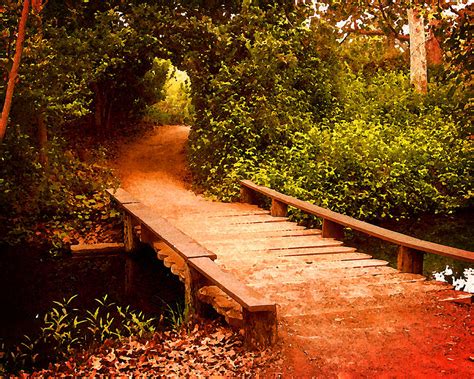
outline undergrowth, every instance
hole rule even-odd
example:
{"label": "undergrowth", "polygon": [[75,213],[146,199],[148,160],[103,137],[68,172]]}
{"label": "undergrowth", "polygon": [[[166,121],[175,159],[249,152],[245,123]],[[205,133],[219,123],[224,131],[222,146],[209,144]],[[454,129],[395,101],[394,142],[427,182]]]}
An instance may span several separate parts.
{"label": "undergrowth", "polygon": [[[49,311],[44,315],[39,333],[35,336],[25,336],[22,342],[14,348],[7,350],[3,345],[0,363],[0,374],[12,373],[20,370],[45,367],[49,364],[61,360],[65,360],[76,351],[91,348],[108,340],[119,339],[132,336],[141,338],[152,335],[158,328],[160,320],[146,316],[143,312],[135,310],[128,306],[121,306],[111,301],[107,295],[95,300],[98,305],[92,309],[79,309],[73,306],[77,295],[55,302]],[[182,317],[176,313],[175,317]]]}
{"label": "undergrowth", "polygon": [[106,151],[98,149],[88,161],[81,160],[76,152],[68,148],[64,140],[57,136],[49,142],[48,165],[38,163],[38,151],[30,136],[19,132],[11,132],[0,146],[0,207],[3,211],[0,215],[0,224],[2,228],[0,235],[0,244],[13,246],[25,243],[47,246],[53,253],[61,252],[71,242],[73,230],[85,234],[99,224],[111,226],[120,223],[120,214],[110,206],[110,201],[104,190],[109,187],[116,187],[118,184],[111,170],[104,166]]}

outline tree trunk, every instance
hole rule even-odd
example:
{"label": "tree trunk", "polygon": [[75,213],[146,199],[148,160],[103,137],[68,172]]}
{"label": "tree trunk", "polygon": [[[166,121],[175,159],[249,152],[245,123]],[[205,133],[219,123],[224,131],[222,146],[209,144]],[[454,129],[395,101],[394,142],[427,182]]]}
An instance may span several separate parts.
{"label": "tree trunk", "polygon": [[443,53],[442,49],[438,40],[430,28],[428,38],[426,42],[427,65],[434,66],[441,65],[443,62]]}
{"label": "tree trunk", "polygon": [[96,83],[93,84],[93,89],[95,93],[95,109],[94,113],[95,127],[95,131],[96,135],[100,135],[102,132],[104,125],[103,126],[103,121],[104,117],[103,117],[105,105],[104,102],[104,97],[101,90],[100,86]]}
{"label": "tree trunk", "polygon": [[399,54],[395,45],[396,35],[392,32],[387,35],[386,46],[385,58],[387,59],[391,59],[397,57]]}
{"label": "tree trunk", "polygon": [[408,9],[408,17],[410,36],[410,81],[414,86],[417,93],[427,94],[427,67],[426,58],[425,37],[423,20],[416,9]]}
{"label": "tree trunk", "polygon": [[5,134],[12,102],[15,85],[17,81],[20,62],[23,49],[23,45],[25,37],[27,20],[30,6],[30,0],[24,0],[23,7],[18,29],[18,35],[16,43],[16,48],[12,67],[9,74],[9,78],[0,122],[0,141],[3,141]]}
{"label": "tree trunk", "polygon": [[43,108],[38,111],[37,120],[38,146],[39,144],[39,162],[42,166],[42,167],[47,169],[49,165],[48,152],[48,141],[47,128],[44,109]]}

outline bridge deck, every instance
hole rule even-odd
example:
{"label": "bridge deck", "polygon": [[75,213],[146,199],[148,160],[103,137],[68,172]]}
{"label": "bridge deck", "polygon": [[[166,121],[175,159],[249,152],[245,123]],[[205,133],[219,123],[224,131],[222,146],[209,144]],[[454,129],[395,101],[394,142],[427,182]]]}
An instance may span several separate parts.
{"label": "bridge deck", "polygon": [[[298,236],[315,235],[316,231],[306,230],[293,223],[271,220],[268,212],[248,204],[227,204],[209,201],[189,191],[183,179],[186,173],[185,168],[184,145],[190,131],[187,127],[165,126],[156,129],[150,136],[123,147],[121,157],[117,163],[124,188],[146,206],[217,256],[215,267],[209,264],[210,257],[204,265],[230,272],[232,277],[270,299],[262,304],[277,303],[278,335],[283,347],[283,376],[294,377],[439,377],[474,377],[474,364],[472,360],[474,349],[472,307],[456,305],[438,300],[455,296],[443,284],[428,281],[420,275],[402,273],[385,265],[366,267],[354,267],[367,261],[373,251],[359,251],[343,246],[305,247],[277,250],[269,239],[275,237],[286,243],[289,236]],[[419,242],[357,222],[305,204],[306,212],[318,212],[327,219],[354,228],[365,228],[377,238],[384,237],[392,240],[397,245],[411,248]],[[237,303],[217,289],[208,287],[199,292],[201,300],[213,303],[217,300],[221,311],[228,320],[240,326],[242,321],[241,310],[233,311]],[[186,280],[184,259],[174,256],[163,242],[152,242],[160,258],[182,281]],[[303,204],[285,196],[272,193],[273,199],[298,206]],[[422,247],[435,253],[439,247],[429,244]],[[130,204],[137,200],[123,197],[124,202]],[[261,219],[249,222],[254,215]],[[228,292],[241,290],[234,286]],[[311,251],[317,250],[318,254],[306,254]],[[300,239],[306,244],[308,239]],[[254,185],[256,191],[262,190]]]}
{"label": "bridge deck", "polygon": [[[245,204],[229,204],[229,211],[218,215],[196,214],[182,215],[174,224],[207,249],[217,255],[216,263],[223,269],[231,273],[243,283],[263,294],[270,300],[277,303],[278,318],[336,312],[358,305],[359,311],[384,304],[395,296],[413,296],[413,301],[419,302],[420,292],[445,290],[451,287],[439,282],[425,282],[426,278],[421,275],[404,273],[388,266],[386,261],[373,258],[369,255],[332,238],[322,238],[320,230],[308,230],[282,217],[273,217],[256,206]],[[196,229],[196,220],[200,221],[201,229]]]}
{"label": "bridge deck", "polygon": [[[228,323],[243,328],[247,339],[251,345],[266,345],[275,341],[278,317],[279,322],[294,318],[301,320],[332,315],[337,319],[354,318],[361,312],[379,312],[394,315],[401,306],[421,304],[434,293],[439,297],[456,297],[469,299],[470,295],[452,291],[452,287],[444,283],[428,281],[420,274],[403,272],[388,266],[388,262],[374,258],[369,254],[348,246],[338,239],[325,237],[343,231],[331,224],[328,231],[324,218],[323,230],[309,229],[289,221],[287,217],[274,215],[287,213],[280,203],[278,210],[267,211],[247,203],[235,203],[215,208],[212,212],[202,211],[185,212],[175,217],[171,222],[161,217],[156,210],[149,208],[121,189],[115,193],[110,192],[124,212],[127,220],[125,234],[131,234],[124,244],[128,248],[135,235],[155,248],[157,255],[186,285],[187,298],[194,308],[200,308],[200,303],[208,303],[224,316]],[[466,259],[473,261],[472,253],[446,247]],[[401,243],[405,243],[408,236],[395,235]],[[415,265],[418,271],[422,265],[422,254],[420,264]],[[443,252],[440,244],[434,247]],[[303,323],[306,334],[309,327]],[[425,247],[424,240],[418,246]]]}

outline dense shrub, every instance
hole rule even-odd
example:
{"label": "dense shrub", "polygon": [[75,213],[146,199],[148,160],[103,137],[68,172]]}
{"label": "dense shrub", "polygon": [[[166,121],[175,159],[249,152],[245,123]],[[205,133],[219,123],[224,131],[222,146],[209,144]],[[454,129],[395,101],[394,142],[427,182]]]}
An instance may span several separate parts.
{"label": "dense shrub", "polygon": [[160,60],[157,59],[158,63],[162,62],[161,65],[167,68],[167,72],[166,81],[163,88],[164,96],[146,110],[145,119],[162,125],[177,124],[185,124],[190,125],[193,121],[193,108],[191,102],[190,84],[188,75],[184,72],[172,67],[170,61]]}
{"label": "dense shrub", "polygon": [[[450,90],[452,84],[431,83],[429,96],[421,96],[412,91],[407,73],[399,72],[380,72],[371,77],[358,76],[345,71],[339,80],[339,103],[334,103],[333,112],[326,110],[326,117],[314,113],[303,94],[293,90],[291,79],[280,85],[280,75],[294,78],[301,68],[284,71],[272,70],[271,57],[278,54],[273,51],[254,59],[245,60],[219,73],[214,82],[219,111],[210,109],[208,115],[209,129],[195,130],[191,152],[193,168],[207,180],[208,193],[224,199],[234,199],[238,194],[238,178],[250,178],[260,183],[340,212],[368,220],[411,217],[423,213],[450,213],[459,208],[471,204],[473,167],[472,143],[464,117],[455,116],[463,106],[462,93]],[[261,62],[273,74],[253,82],[246,79],[262,71]],[[322,105],[317,110],[324,109],[324,97],[319,95]],[[323,80],[313,84],[325,88]],[[252,70],[252,74],[246,77],[247,70]],[[263,51],[268,51],[268,40]],[[319,77],[313,73],[312,80]],[[331,93],[320,89],[320,93]]]}
{"label": "dense shrub", "polygon": [[[106,221],[117,222],[119,214],[109,207],[108,197],[103,192],[106,187],[117,185],[110,170],[99,165],[100,159],[93,162],[82,162],[71,150],[67,150],[63,140],[54,137],[49,146],[49,167],[43,167],[38,162],[38,150],[29,137],[25,134],[11,132],[0,146],[0,210],[0,224],[2,228],[0,235],[0,243],[17,244],[43,236],[43,243],[52,243],[60,247],[68,231],[74,228],[90,228],[94,222]],[[100,156],[99,152],[95,155]]]}
{"label": "dense shrub", "polygon": [[282,149],[291,145],[292,137],[296,132],[307,132],[311,125],[331,113],[335,97],[334,72],[330,54],[324,62],[311,30],[298,25],[299,19],[289,20],[285,14],[273,9],[265,11],[255,9],[236,16],[226,27],[218,30],[218,45],[216,49],[222,59],[220,66],[201,90],[193,88],[193,97],[201,100],[196,107],[196,124],[190,136],[190,166],[197,184],[203,186],[209,193],[228,199],[235,195],[235,172],[252,171],[269,157],[278,156]]}
{"label": "dense shrub", "polygon": [[[252,178],[258,182],[340,212],[364,219],[404,218],[423,213],[449,213],[472,202],[473,156],[472,142],[468,139],[467,128],[456,122],[441,108],[433,104],[433,98],[444,97],[433,88],[430,96],[424,98],[411,92],[407,75],[394,73],[380,73],[371,80],[350,77],[345,96],[345,106],[337,117],[312,126],[310,132],[294,134],[293,146],[283,146],[278,159],[263,163]],[[445,104],[446,111],[452,108]]]}

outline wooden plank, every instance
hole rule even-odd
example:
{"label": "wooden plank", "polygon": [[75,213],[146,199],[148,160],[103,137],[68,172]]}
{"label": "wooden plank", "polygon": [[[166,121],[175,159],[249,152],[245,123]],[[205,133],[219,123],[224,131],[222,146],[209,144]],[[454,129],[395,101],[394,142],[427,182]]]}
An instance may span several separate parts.
{"label": "wooden plank", "polygon": [[387,266],[388,262],[382,260],[374,259],[362,259],[360,260],[334,261],[321,261],[314,264],[306,264],[291,262],[280,261],[276,266],[268,267],[263,268],[261,267],[256,268],[256,271],[272,270],[276,271],[281,270],[299,270],[301,269],[314,271],[327,270],[341,269],[342,270],[347,269],[371,267],[383,266]]}
{"label": "wooden plank", "polygon": [[197,233],[195,236],[203,245],[207,242],[213,242],[218,241],[224,239],[257,239],[275,237],[279,237],[284,238],[299,236],[305,236],[310,235],[317,236],[321,235],[321,231],[314,229],[301,229],[303,230],[286,231],[282,231],[278,230],[274,231],[265,231],[257,232],[250,230],[241,231],[237,232],[231,232],[222,231],[222,233],[207,233],[207,231]]}
{"label": "wooden plank", "polygon": [[124,252],[124,243],[98,243],[96,244],[83,244],[71,245],[70,248],[73,257],[92,257],[112,255],[116,255]]}
{"label": "wooden plank", "polygon": [[204,215],[196,214],[195,217],[181,220],[180,223],[185,224],[193,224],[196,222],[196,218],[199,218],[200,222],[204,225],[216,225],[217,222],[224,226],[229,225],[251,224],[283,222],[288,221],[288,217],[273,217],[268,214],[246,215],[235,215],[228,217],[217,217],[211,218]]}
{"label": "wooden plank", "polygon": [[[327,254],[304,256],[299,255],[295,256],[277,256],[269,254],[265,255],[261,254],[252,254],[252,260],[250,260],[246,257],[238,255],[229,259],[225,259],[224,264],[230,267],[234,266],[241,268],[242,266],[251,267],[256,264],[258,268],[266,266],[277,266],[279,267],[287,263],[298,263],[303,267],[307,264],[319,264],[319,262],[328,261],[334,262],[337,261],[345,261],[364,260],[373,259],[370,255],[362,253],[340,253],[338,254]],[[219,257],[216,261],[218,265],[220,262]]]}
{"label": "wooden plank", "polygon": [[[229,224],[221,223],[220,225],[217,223],[209,223],[203,222],[201,224],[203,232],[215,234],[237,233],[244,232],[251,232],[274,231],[287,231],[304,230],[305,228],[294,223],[290,222],[261,223],[249,224]],[[188,227],[194,228],[196,224],[195,222],[185,222],[179,221],[178,227],[185,229]]]}
{"label": "wooden plank", "polygon": [[[304,275],[298,274],[294,272],[277,271],[269,272],[255,272],[245,277],[245,282],[247,286],[260,289],[268,296],[269,292],[271,286],[276,286],[281,288],[284,284],[308,284],[312,282],[331,281],[339,282],[348,278],[361,278],[391,274],[397,274],[397,270],[388,266],[377,266],[373,267],[353,268],[342,269],[340,268],[331,269],[306,271]],[[238,276],[238,271],[234,273]]]}
{"label": "wooden plank", "polygon": [[156,213],[149,208],[140,203],[133,203],[129,204],[126,204],[122,207],[142,224],[142,228],[147,227],[147,231],[163,241],[171,248],[179,254],[186,260],[197,257],[208,257],[212,259],[216,259],[217,255],[209,251],[183,232],[172,225],[165,219],[156,215]]}
{"label": "wooden plank", "polygon": [[444,256],[469,262],[474,262],[474,252],[473,252],[422,240],[367,223],[332,211],[278,192],[262,186],[257,185],[252,182],[247,180],[240,181],[242,186],[289,205],[297,208],[305,212],[353,229],[389,242],[417,250]]}
{"label": "wooden plank", "polygon": [[[234,216],[229,218],[225,220],[226,223],[232,225],[249,224],[268,223],[283,222],[288,221],[288,217],[274,217],[264,214],[266,215],[239,216]],[[202,220],[205,222],[207,220]],[[211,221],[214,222],[216,221]]]}
{"label": "wooden plank", "polygon": [[305,235],[289,236],[275,236],[265,237],[258,235],[247,236],[241,235],[237,239],[232,236],[228,237],[227,235],[221,235],[221,238],[215,241],[220,245],[231,245],[256,244],[262,243],[266,246],[273,245],[283,245],[287,244],[291,246],[301,244],[307,244],[311,245],[314,243],[317,247],[321,244],[336,242],[338,246],[343,242],[330,238],[322,238],[321,235]]}
{"label": "wooden plank", "polygon": [[342,246],[342,242],[330,239],[310,240],[304,240],[300,241],[296,240],[288,239],[288,241],[275,241],[271,239],[258,241],[259,240],[248,241],[244,240],[238,241],[228,241],[207,243],[206,245],[209,249],[218,253],[221,252],[227,252],[230,250],[235,253],[240,252],[245,253],[264,250],[277,251],[295,249],[300,249],[318,247],[325,247]]}
{"label": "wooden plank", "polygon": [[121,188],[116,189],[118,190],[111,189],[107,189],[106,192],[114,199],[121,204],[125,204],[140,203],[140,201],[134,198],[126,191]]}
{"label": "wooden plank", "polygon": [[293,249],[280,255],[283,256],[304,256],[321,255],[330,254],[349,253],[357,251],[354,247],[341,246],[336,247],[321,247],[315,248],[297,249]]}
{"label": "wooden plank", "polygon": [[223,271],[221,268],[208,258],[193,258],[188,261],[188,264],[204,276],[211,282],[217,286],[245,308],[252,312],[259,311],[267,311],[276,312],[276,304],[269,301],[254,290],[246,286],[236,279],[233,275]]}
{"label": "wooden plank", "polygon": [[[367,267],[363,269],[355,270],[347,270],[341,282],[341,276],[337,276],[313,277],[312,281],[318,285],[324,284],[326,286],[336,288],[340,285],[357,287],[378,286],[389,286],[401,283],[415,283],[427,281],[425,277],[419,275],[409,276],[399,276],[402,275],[414,275],[412,274],[401,274],[394,269],[387,266],[377,266],[375,267]],[[312,283],[302,278],[298,278],[287,276],[280,279],[279,276],[276,281],[263,283],[264,282],[247,283],[248,286],[258,289],[265,288],[265,293],[277,292],[282,290],[283,286],[289,286],[306,288]],[[322,278],[324,282],[321,282]]]}
{"label": "wooden plank", "polygon": [[270,215],[270,212],[262,209],[257,207],[255,211],[236,211],[229,213],[225,213],[213,214],[206,217],[209,219],[228,218],[245,216],[246,217],[258,215],[260,216],[263,215]]}

